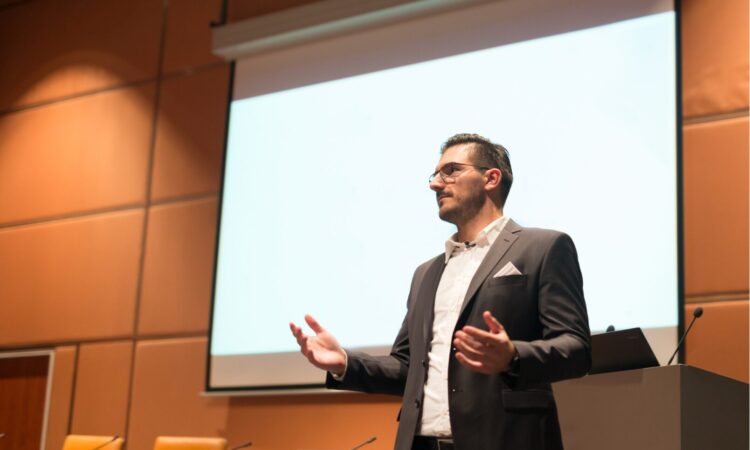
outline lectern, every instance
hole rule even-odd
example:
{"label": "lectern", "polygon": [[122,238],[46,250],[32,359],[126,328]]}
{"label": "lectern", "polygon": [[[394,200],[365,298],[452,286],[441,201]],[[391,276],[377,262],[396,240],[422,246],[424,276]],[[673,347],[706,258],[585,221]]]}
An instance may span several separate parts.
{"label": "lectern", "polygon": [[600,374],[553,384],[566,450],[748,450],[748,385],[701,369],[683,365],[675,365]]}

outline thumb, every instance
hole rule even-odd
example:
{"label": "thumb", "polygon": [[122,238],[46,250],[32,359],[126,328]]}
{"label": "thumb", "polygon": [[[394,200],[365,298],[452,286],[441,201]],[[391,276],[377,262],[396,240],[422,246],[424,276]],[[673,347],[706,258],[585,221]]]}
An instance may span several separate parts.
{"label": "thumb", "polygon": [[501,323],[488,311],[483,312],[483,318],[489,329],[492,334],[498,334],[505,330]]}

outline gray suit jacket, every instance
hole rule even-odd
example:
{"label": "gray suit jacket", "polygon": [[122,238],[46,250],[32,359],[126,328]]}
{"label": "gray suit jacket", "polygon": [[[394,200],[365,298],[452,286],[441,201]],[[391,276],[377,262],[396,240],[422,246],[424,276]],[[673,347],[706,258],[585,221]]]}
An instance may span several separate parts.
{"label": "gray suit jacket", "polygon": [[[520,363],[517,375],[484,375],[464,367],[454,358],[450,358],[448,374],[450,419],[455,446],[459,450],[560,450],[562,445],[556,409],[550,382],[583,376],[590,368],[590,334],[579,266],[574,244],[568,236],[556,231],[521,227],[511,220],[507,224],[490,249],[470,284],[455,329],[470,325],[487,329],[481,314],[487,309],[503,324],[519,353]],[[408,311],[389,356],[376,357],[349,350],[347,370],[342,382],[336,381],[329,374],[327,381],[328,388],[401,395],[402,400],[395,450],[409,450],[420,421],[424,386],[427,375],[429,346],[431,341],[435,293],[445,265],[444,255],[440,255],[418,267],[414,275],[408,300]],[[523,274],[494,278],[494,274],[510,261]]]}

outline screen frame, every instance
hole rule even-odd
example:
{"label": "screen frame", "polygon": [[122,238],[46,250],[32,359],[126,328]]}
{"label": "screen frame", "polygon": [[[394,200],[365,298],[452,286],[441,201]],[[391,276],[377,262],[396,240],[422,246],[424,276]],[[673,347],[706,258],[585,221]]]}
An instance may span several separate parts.
{"label": "screen frame", "polygon": [[[677,304],[678,308],[678,337],[683,337],[685,328],[685,303],[684,250],[684,197],[683,144],[682,63],[682,32],[681,25],[682,9],[680,0],[674,0],[673,5],[675,20],[675,54],[676,68],[675,72],[676,100],[676,164],[676,187],[677,197],[676,201],[677,211],[677,259],[678,267],[677,273],[678,283],[677,290],[678,300]],[[686,342],[678,350],[678,363],[685,364]]]}
{"label": "screen frame", "polygon": [[[221,173],[221,183],[218,198],[218,207],[217,211],[212,289],[210,307],[204,386],[204,392],[209,395],[271,395],[336,393],[325,389],[325,385],[321,383],[287,385],[239,386],[231,386],[211,387],[212,354],[211,354],[216,294],[216,285],[219,257],[219,246],[224,193],[225,188],[227,155],[232,104],[234,97],[234,86],[236,67],[236,61],[229,61],[230,71],[227,99]],[[685,327],[684,250],[683,140],[682,88],[681,25],[682,12],[680,0],[673,0],[672,7],[674,14],[675,46],[675,92],[676,174],[676,213],[677,284],[677,339],[683,336]],[[684,342],[678,353],[678,363],[684,363],[686,345]]]}

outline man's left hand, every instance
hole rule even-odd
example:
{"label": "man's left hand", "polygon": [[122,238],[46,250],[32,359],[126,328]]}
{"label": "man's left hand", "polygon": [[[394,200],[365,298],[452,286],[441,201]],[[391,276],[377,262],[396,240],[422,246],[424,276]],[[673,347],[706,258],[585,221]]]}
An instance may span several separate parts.
{"label": "man's left hand", "polygon": [[455,333],[453,343],[458,350],[455,357],[461,364],[475,371],[486,374],[494,374],[507,371],[516,352],[515,347],[502,325],[488,310],[483,313],[483,318],[490,331],[487,331],[468,325]]}

